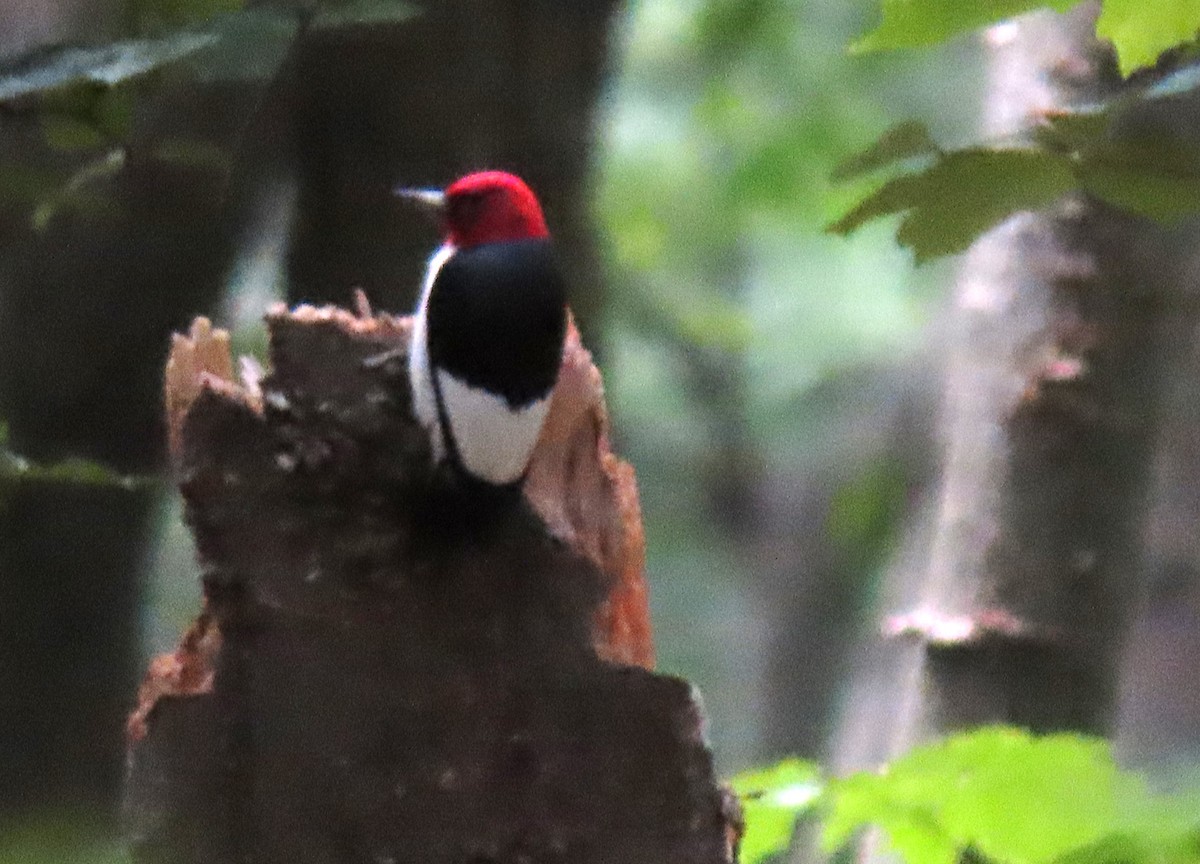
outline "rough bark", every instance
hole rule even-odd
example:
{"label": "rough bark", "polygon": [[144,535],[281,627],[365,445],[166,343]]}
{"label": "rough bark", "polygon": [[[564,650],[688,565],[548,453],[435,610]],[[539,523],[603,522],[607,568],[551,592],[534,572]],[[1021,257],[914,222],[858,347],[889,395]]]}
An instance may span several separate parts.
{"label": "rough bark", "polygon": [[138,862],[299,862],[370,861],[489,862],[718,862],[731,860],[733,813],[713,777],[698,707],[686,682],[653,674],[641,566],[641,531],[632,470],[610,454],[599,377],[574,334],[568,344],[561,380],[523,497],[468,494],[430,467],[427,437],[410,417],[404,357],[373,361],[408,338],[409,320],[309,308],[270,315],[272,371],[258,390],[212,375],[203,326],[177,346],[168,379],[181,421],[181,487],[205,572],[206,609],[176,653],[155,661],[130,726],[132,769],[127,807]]}
{"label": "rough bark", "polygon": [[[925,524],[917,526],[888,578],[880,642],[866,650],[840,734],[836,765],[843,770],[871,765],[931,736],[986,722],[1008,722],[1039,730],[1110,731],[1114,718],[1118,658],[1137,592],[1139,543],[1161,377],[1170,355],[1159,339],[1162,302],[1175,276],[1162,229],[1076,196],[1045,213],[1017,216],[979,241],[968,255],[956,284],[953,343],[946,361],[942,422],[944,445],[940,484]],[[1085,6],[1066,16],[1037,15],[993,31],[989,132],[1013,132],[1046,112],[1111,95],[1117,82],[1110,57],[1090,36],[1095,10]]]}

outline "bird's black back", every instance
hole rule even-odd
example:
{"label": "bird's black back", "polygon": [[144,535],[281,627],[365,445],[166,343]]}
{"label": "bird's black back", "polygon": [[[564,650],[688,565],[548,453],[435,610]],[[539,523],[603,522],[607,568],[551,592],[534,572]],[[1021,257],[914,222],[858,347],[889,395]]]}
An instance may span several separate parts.
{"label": "bird's black back", "polygon": [[432,287],[427,309],[429,359],[434,369],[444,369],[468,385],[487,390],[503,397],[515,409],[547,395],[557,379],[566,324],[565,288],[549,240],[539,239],[486,244],[457,251],[441,268]]}

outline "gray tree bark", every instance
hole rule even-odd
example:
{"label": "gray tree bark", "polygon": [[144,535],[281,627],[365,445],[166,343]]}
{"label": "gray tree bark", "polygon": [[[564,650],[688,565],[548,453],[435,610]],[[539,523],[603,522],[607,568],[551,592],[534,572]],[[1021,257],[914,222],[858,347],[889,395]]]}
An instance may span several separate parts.
{"label": "gray tree bark", "polygon": [[[967,255],[954,290],[953,335],[944,370],[941,478],[923,523],[915,524],[891,569],[879,616],[880,638],[866,647],[835,745],[834,769],[843,771],[871,766],[931,737],[983,723],[1006,722],[1038,730],[1112,731],[1115,713],[1118,664],[1138,590],[1140,538],[1162,380],[1173,355],[1162,339],[1162,311],[1181,277],[1169,232],[1078,195],[1045,212],[1016,216],[981,239]],[[1019,132],[1045,113],[1112,96],[1120,85],[1110,55],[1091,37],[1095,8],[1084,6],[1065,16],[1035,15],[990,31],[991,79],[984,130],[990,134]]]}

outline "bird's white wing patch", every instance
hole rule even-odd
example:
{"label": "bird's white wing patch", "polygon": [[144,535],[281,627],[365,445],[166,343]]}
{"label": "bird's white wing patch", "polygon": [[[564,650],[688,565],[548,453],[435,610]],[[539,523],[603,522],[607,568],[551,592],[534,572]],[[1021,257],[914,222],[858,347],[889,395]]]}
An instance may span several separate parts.
{"label": "bird's white wing patch", "polygon": [[436,400],[432,382],[428,353],[427,330],[427,306],[433,283],[439,271],[457,250],[453,245],[445,243],[429,259],[418,305],[415,313],[409,357],[409,373],[413,412],[419,423],[429,431],[435,461],[439,461],[445,456],[442,436],[438,427]]}
{"label": "bird's white wing patch", "polygon": [[452,434],[464,469],[479,478],[495,484],[511,483],[523,476],[549,407],[549,396],[516,410],[511,409],[503,398],[465,384],[444,370],[438,370],[437,374]]}

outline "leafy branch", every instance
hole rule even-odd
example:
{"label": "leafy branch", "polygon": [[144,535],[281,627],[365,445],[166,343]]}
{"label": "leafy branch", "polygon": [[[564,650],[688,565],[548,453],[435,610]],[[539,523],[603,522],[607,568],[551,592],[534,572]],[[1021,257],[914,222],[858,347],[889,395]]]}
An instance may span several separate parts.
{"label": "leafy branch", "polygon": [[902,213],[897,242],[912,249],[918,263],[965,250],[977,236],[1015,212],[1043,208],[1071,191],[1083,191],[1122,209],[1164,222],[1173,222],[1200,210],[1200,151],[1192,140],[1164,127],[1131,129],[1135,124],[1123,123],[1130,109],[1149,100],[1186,96],[1200,91],[1200,69],[1189,67],[1106,104],[1042,116],[1026,139],[1003,139],[948,152],[939,147],[922,124],[909,120],[888,130],[870,147],[846,161],[834,174],[835,181],[853,180],[886,169],[893,173],[826,230],[845,236],[871,220]]}
{"label": "leafy branch", "polygon": [[822,845],[828,853],[843,847],[867,826],[880,827],[905,864],[952,864],[965,858],[1008,864],[1177,864],[1200,861],[1200,820],[1195,793],[1170,795],[1153,792],[1140,775],[1118,767],[1107,740],[1075,734],[1036,736],[1012,727],[985,727],[912,750],[877,772],[861,772],[842,779],[823,779],[812,765],[791,759],[775,767],[740,775],[731,784],[743,801],[746,822],[741,861],[756,864],[786,850],[797,817],[820,816]]}
{"label": "leafy branch", "polygon": [[[31,225],[42,231],[66,207],[87,213],[104,210],[95,204],[106,203],[106,184],[129,165],[129,145],[137,103],[148,92],[139,85],[169,71],[201,83],[267,81],[274,77],[300,35],[307,30],[331,30],[399,23],[417,14],[408,0],[328,0],[314,6],[241,8],[245,0],[131,0],[132,29],[151,34],[96,46],[66,46],[34,52],[0,69],[0,111],[13,115],[32,114],[40,124],[43,140],[50,150],[77,155],[75,164],[34,175],[10,165],[0,164],[0,204],[31,209]],[[233,155],[204,140],[179,139],[157,142],[144,156],[152,160],[223,173],[230,171]]]}
{"label": "leafy branch", "polygon": [[153,477],[125,475],[93,461],[73,458],[47,465],[38,464],[8,449],[7,426],[0,422],[0,507],[5,498],[18,484],[26,482],[74,484],[78,485],[109,486],[130,490],[147,488],[155,482]]}
{"label": "leafy branch", "polygon": [[[1076,5],[1077,0],[882,0],[882,20],[878,27],[853,44],[851,51],[863,52],[930,46],[958,34],[1009,19],[1024,13],[1046,8],[1062,13]],[[1122,75],[1128,76],[1139,69],[1154,65],[1163,53],[1185,43],[1194,42],[1200,29],[1200,0],[1103,0],[1101,13],[1096,24],[1097,36],[1113,43]]]}

